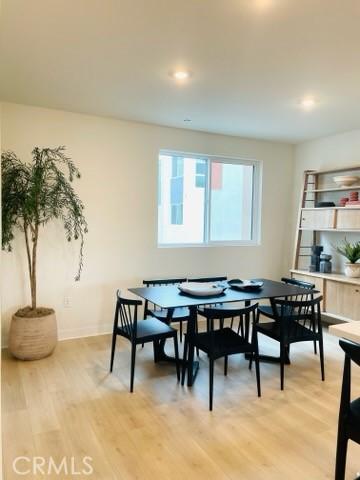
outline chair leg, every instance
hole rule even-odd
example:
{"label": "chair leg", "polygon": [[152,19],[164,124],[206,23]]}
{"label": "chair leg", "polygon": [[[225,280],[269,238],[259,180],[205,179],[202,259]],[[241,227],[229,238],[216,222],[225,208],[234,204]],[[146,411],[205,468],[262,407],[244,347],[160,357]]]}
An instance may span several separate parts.
{"label": "chair leg", "polygon": [[228,356],[225,356],[224,359],[224,375],[227,376],[228,370]]}
{"label": "chair leg", "polygon": [[325,379],[325,375],[324,358],[323,340],[322,336],[320,336],[319,345],[320,358],[321,374],[322,381],[326,380]]}
{"label": "chair leg", "polygon": [[178,383],[180,380],[180,366],[179,357],[178,344],[177,335],[174,335],[174,347],[176,366],[176,371]]}
{"label": "chair leg", "polygon": [[336,459],[335,474],[335,480],[345,480],[346,461],[347,451],[348,439],[341,430],[339,427],[337,443]]}
{"label": "chair leg", "polygon": [[180,330],[179,328],[180,334],[180,343],[182,343],[183,333],[183,323],[182,321],[178,322],[180,323]]}
{"label": "chair leg", "polygon": [[[252,334],[254,344],[256,345],[257,351],[258,353],[258,336],[257,332],[256,327],[257,326],[253,325],[253,329]],[[253,369],[252,368],[252,363],[254,358],[254,354],[253,352],[249,354],[249,370]]]}
{"label": "chair leg", "polygon": [[245,317],[245,329],[244,334],[247,341],[249,340],[250,336],[250,318],[249,314],[246,314]]}
{"label": "chair leg", "polygon": [[213,387],[214,367],[214,360],[211,358],[209,361],[209,410],[212,411],[213,407]]}
{"label": "chair leg", "polygon": [[250,353],[249,356],[249,370],[252,370],[252,366],[253,358],[254,354],[252,353]]}
{"label": "chair leg", "polygon": [[[317,355],[317,344],[315,339],[313,342],[314,352],[314,354]],[[316,326],[314,321],[312,321],[312,329],[315,334],[316,332]]]}
{"label": "chair leg", "polygon": [[255,369],[256,373],[257,389],[258,397],[261,397],[261,392],[260,373],[260,366],[259,357],[259,353],[258,351],[254,354],[255,356]]}
{"label": "chair leg", "polygon": [[[239,324],[241,335],[244,339],[245,336],[244,327],[244,322],[242,317],[240,317],[239,322],[240,322]],[[238,332],[239,334],[239,331]]]}
{"label": "chair leg", "polygon": [[184,346],[183,359],[182,368],[181,385],[184,386],[186,373],[188,360],[187,358],[188,354],[188,345],[187,336],[185,336]]}
{"label": "chair leg", "polygon": [[282,344],[280,344],[280,376],[281,390],[284,390],[284,376],[285,358],[285,354],[286,356],[285,350],[285,346]]}
{"label": "chair leg", "polygon": [[114,371],[113,370],[113,367],[114,357],[116,345],[116,338],[117,336],[115,332],[113,332],[112,341],[111,353],[110,366],[110,372]]}
{"label": "chair leg", "polygon": [[[198,321],[196,321],[195,327],[196,335],[198,332]],[[199,349],[200,348],[196,347],[196,352],[198,358],[199,356]]]}
{"label": "chair leg", "polygon": [[136,353],[136,344],[132,344],[131,351],[131,365],[130,384],[130,390],[131,394],[133,392],[134,380],[135,365]]}
{"label": "chair leg", "polygon": [[154,340],[153,343],[153,351],[154,359],[154,363],[157,363],[158,361],[158,354],[159,342],[156,340]]}
{"label": "chair leg", "polygon": [[285,350],[285,363],[289,364],[291,363],[290,360],[290,345],[286,345]]}

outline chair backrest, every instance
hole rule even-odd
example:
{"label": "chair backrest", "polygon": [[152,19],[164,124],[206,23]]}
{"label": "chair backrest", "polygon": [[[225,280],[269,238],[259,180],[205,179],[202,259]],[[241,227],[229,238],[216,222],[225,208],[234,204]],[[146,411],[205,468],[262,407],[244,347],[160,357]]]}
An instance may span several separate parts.
{"label": "chair backrest", "polygon": [[203,283],[212,282],[217,282],[226,281],[228,277],[224,276],[217,276],[215,277],[209,277],[191,278],[186,281],[191,282]]}
{"label": "chair backrest", "polygon": [[[213,307],[204,309],[202,314],[207,318],[209,326],[209,330],[212,334],[214,332],[214,320],[219,320],[232,319],[239,318],[237,333],[247,340],[246,336],[245,319],[248,317],[251,323],[255,324],[256,318],[256,314],[258,306],[258,303],[247,307],[239,308],[233,309],[235,308],[219,308]],[[214,341],[213,336],[211,335],[210,339],[213,344]]]}
{"label": "chair backrest", "polygon": [[[169,278],[167,279],[155,279],[143,280],[143,284],[147,287],[177,285],[187,281],[187,279],[185,278]],[[144,306],[144,317],[145,319],[148,314],[150,309],[160,311],[158,310],[163,310],[163,309],[153,304],[152,303],[150,308],[148,300],[146,300]]]}
{"label": "chair backrest", "polygon": [[173,278],[169,279],[157,279],[143,280],[143,283],[146,287],[157,286],[176,285],[181,283],[186,282],[187,278]]}
{"label": "chair backrest", "polygon": [[271,303],[274,313],[275,319],[280,323],[281,333],[285,336],[291,334],[292,338],[301,338],[304,334],[304,327],[308,329],[308,333],[318,334],[322,331],[321,316],[321,302],[323,297],[321,296],[314,298],[310,292],[307,299],[296,300],[284,299],[271,299]]}
{"label": "chair backrest", "polygon": [[[292,278],[285,277],[281,277],[281,281],[286,284],[296,286],[302,288],[306,290],[314,290],[316,285],[305,281]],[[308,299],[308,292],[304,292],[304,294],[297,295],[296,297],[291,297],[290,300],[292,300],[303,301]],[[314,298],[314,294],[312,294],[310,298]]]}
{"label": "chair backrest", "polygon": [[281,280],[284,283],[312,290],[315,289],[315,284],[310,283],[305,281],[292,278],[282,277]]}
{"label": "chair backrest", "polygon": [[355,363],[360,366],[360,344],[356,344],[342,339],[339,342],[340,347],[345,351],[345,357],[343,375],[342,389],[341,393],[340,412],[340,417],[345,416],[350,408],[351,390],[351,360]]}
{"label": "chair backrest", "polygon": [[137,314],[138,306],[142,306],[142,302],[139,300],[128,299],[121,297],[121,292],[117,289],[116,300],[116,305],[114,323],[114,329],[120,328],[122,332],[126,334],[130,339],[136,338],[137,328]]}

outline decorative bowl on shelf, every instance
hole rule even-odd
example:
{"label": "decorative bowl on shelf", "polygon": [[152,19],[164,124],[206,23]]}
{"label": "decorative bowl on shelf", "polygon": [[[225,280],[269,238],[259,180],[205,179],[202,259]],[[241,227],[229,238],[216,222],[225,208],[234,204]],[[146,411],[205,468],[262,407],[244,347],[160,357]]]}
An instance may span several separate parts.
{"label": "decorative bowl on shelf", "polygon": [[359,177],[357,176],[335,176],[334,178],[333,176],[333,181],[338,185],[343,188],[351,186],[359,180]]}
{"label": "decorative bowl on shelf", "polygon": [[324,201],[319,201],[321,202],[317,202],[315,206],[317,208],[334,207],[335,207],[335,203],[334,202]]}

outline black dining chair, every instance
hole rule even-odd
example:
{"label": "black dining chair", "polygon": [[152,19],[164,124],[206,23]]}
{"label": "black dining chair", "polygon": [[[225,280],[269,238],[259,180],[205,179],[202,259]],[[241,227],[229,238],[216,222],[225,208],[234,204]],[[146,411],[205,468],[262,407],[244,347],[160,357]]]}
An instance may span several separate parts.
{"label": "black dining chair", "polygon": [[337,450],[336,457],[335,480],[345,480],[345,474],[348,439],[360,444],[360,397],[351,401],[351,360],[360,367],[360,345],[340,339],[339,343],[345,354],[342,386],[338,425]]}
{"label": "black dining chair", "polygon": [[[181,307],[170,310],[166,309],[163,309],[151,304],[146,300],[144,306],[144,319],[150,315],[168,324],[172,322],[178,322],[179,326],[180,342],[182,342],[183,332],[183,322],[187,322],[190,314],[189,309],[185,307]],[[186,282],[186,278],[173,278],[171,279],[163,279],[143,280],[143,284],[147,287],[178,285],[184,282]]]}
{"label": "black dining chair", "polygon": [[124,299],[120,294],[119,289],[117,293],[111,349],[110,372],[113,372],[113,366],[116,343],[117,335],[122,336],[131,342],[131,361],[130,384],[130,392],[133,392],[135,366],[136,350],[136,345],[152,342],[157,342],[164,339],[173,338],[174,343],[175,359],[177,376],[178,382],[180,379],[180,367],[178,351],[177,330],[173,328],[161,321],[155,318],[149,318],[145,320],[138,320],[138,307],[142,305],[141,300]]}
{"label": "black dining chair", "polygon": [[[315,284],[301,280],[287,277],[282,277],[281,280],[283,283],[303,288],[307,290],[315,290]],[[274,320],[275,316],[273,311],[273,307],[271,305],[260,305],[258,309],[261,315]],[[305,294],[296,296],[291,298],[294,300],[303,300],[307,298],[309,294]],[[286,348],[286,363],[288,364],[290,363],[289,356],[290,352],[290,348],[288,345]],[[315,340],[313,343],[314,349],[314,353],[317,354],[317,345]]]}
{"label": "black dining chair", "polygon": [[319,342],[321,377],[324,382],[325,377],[324,366],[323,334],[322,334],[321,311],[320,305],[322,298],[321,296],[316,298],[311,298],[307,300],[271,299],[271,304],[274,314],[274,320],[267,322],[259,322],[260,315],[259,311],[253,328],[256,334],[260,333],[280,343],[280,370],[281,390],[284,390],[284,368],[287,357],[287,348],[293,343],[304,342],[306,341]]}
{"label": "black dining chair", "polygon": [[[300,287],[304,288],[308,290],[314,290],[315,288],[315,284],[296,279],[284,277],[282,277],[281,280],[283,283]],[[258,309],[260,314],[264,316],[269,318],[274,319],[275,317],[271,304],[269,305],[260,305]],[[297,300],[302,300],[304,299],[302,295],[296,297],[293,297]],[[307,297],[306,293],[305,297]]]}
{"label": "black dining chair", "polygon": [[190,278],[186,281],[190,282],[205,283],[218,282],[222,282],[227,280],[227,277],[225,276],[216,276],[212,277],[204,277],[194,278]]}
{"label": "black dining chair", "polygon": [[[228,281],[226,276],[215,276],[213,277],[206,277],[192,278],[188,279],[188,282],[205,283],[219,283]],[[219,308],[219,306],[223,304],[220,303],[215,303],[217,304],[211,304],[199,307],[198,310],[198,315],[207,317],[204,314],[204,309],[207,308]],[[207,330],[209,330],[209,321],[210,320],[206,319],[207,324],[206,325]],[[224,321],[220,320],[218,321],[222,322]]]}
{"label": "black dining chair", "polygon": [[[238,309],[236,311],[233,309],[226,310],[225,308],[217,309],[215,308],[205,309],[204,313],[209,320],[209,330],[205,332],[197,333],[190,335],[186,333],[184,345],[184,360],[182,370],[182,385],[184,385],[186,372],[189,367],[188,362],[190,350],[196,347],[203,351],[208,355],[209,361],[209,410],[213,410],[213,392],[214,364],[215,360],[224,357],[224,375],[227,375],[228,367],[228,357],[233,354],[248,353],[255,359],[256,369],[257,391],[259,397],[261,396],[259,360],[257,338],[254,334],[250,343],[244,335],[244,323],[246,315],[251,315],[255,322],[257,307],[257,303],[255,305]],[[214,320],[232,318],[234,317],[239,318],[239,323],[236,331],[229,327],[214,329]]]}

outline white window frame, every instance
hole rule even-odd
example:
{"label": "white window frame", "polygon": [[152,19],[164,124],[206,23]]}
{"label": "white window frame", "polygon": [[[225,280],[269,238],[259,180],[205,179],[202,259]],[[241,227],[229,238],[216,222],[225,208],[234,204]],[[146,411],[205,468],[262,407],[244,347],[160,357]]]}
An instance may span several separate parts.
{"label": "white window frame", "polygon": [[156,205],[157,211],[157,223],[156,227],[157,235],[157,244],[158,248],[177,248],[200,247],[244,246],[261,246],[261,221],[262,199],[262,181],[263,161],[261,160],[248,157],[237,157],[221,155],[214,155],[184,152],[172,150],[161,149],[158,154],[157,163],[158,172],[157,177],[157,199],[159,195],[160,163],[159,159],[161,155],[174,156],[182,156],[186,158],[192,158],[196,160],[208,160],[218,163],[246,165],[254,166],[253,179],[252,220],[252,228],[253,234],[251,240],[215,241],[210,241],[210,227],[211,205],[210,194],[209,194],[211,182],[212,169],[210,168],[207,177],[207,183],[205,187],[204,224],[205,238],[202,242],[196,243],[159,243],[159,211],[158,204]]}

